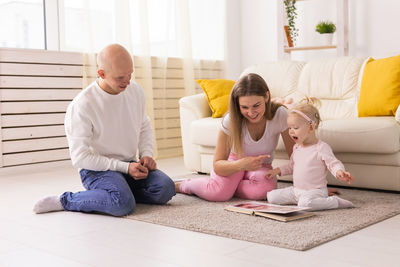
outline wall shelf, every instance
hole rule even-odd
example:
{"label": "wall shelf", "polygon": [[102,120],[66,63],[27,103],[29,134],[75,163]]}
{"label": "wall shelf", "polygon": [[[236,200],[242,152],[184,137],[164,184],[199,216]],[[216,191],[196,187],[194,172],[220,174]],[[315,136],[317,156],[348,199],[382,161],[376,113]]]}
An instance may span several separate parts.
{"label": "wall shelf", "polygon": [[312,50],[316,50],[331,49],[335,49],[338,47],[335,45],[326,45],[324,46],[306,46],[292,47],[284,46],[284,51],[287,53],[289,53],[293,51],[297,51]]}
{"label": "wall shelf", "polygon": [[[302,46],[288,47],[285,33],[284,29],[285,19],[285,9],[284,5],[283,0],[277,0],[278,15],[277,20],[277,32],[283,34],[278,34],[278,59],[287,59],[287,57],[291,55],[291,52],[296,51],[309,51],[314,50],[335,49],[337,53],[337,56],[348,56],[348,46],[349,34],[348,32],[349,20],[348,16],[349,10],[348,0],[336,0],[336,29],[337,45],[320,45]],[[295,2],[303,1],[308,2],[307,5],[312,5],[314,0],[298,0]]]}

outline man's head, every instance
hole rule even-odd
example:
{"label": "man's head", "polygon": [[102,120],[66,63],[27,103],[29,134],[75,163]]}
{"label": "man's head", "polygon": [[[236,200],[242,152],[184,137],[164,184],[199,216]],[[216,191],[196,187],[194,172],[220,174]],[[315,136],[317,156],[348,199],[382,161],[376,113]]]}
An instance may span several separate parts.
{"label": "man's head", "polygon": [[105,91],[111,94],[118,94],[125,90],[130,83],[131,77],[133,70],[133,64],[131,56],[127,50],[122,46],[118,44],[112,44],[107,46],[99,52],[97,58],[98,70],[97,72],[101,79],[99,83],[100,87]]}

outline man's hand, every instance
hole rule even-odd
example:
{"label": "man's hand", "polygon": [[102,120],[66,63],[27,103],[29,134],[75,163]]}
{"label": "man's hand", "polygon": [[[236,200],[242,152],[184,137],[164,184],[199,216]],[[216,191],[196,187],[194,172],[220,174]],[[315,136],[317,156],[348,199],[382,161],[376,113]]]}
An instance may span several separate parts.
{"label": "man's hand", "polygon": [[266,176],[265,174],[265,178],[270,179],[271,179],[278,175],[281,175],[281,172],[279,168],[277,168],[267,171]]}
{"label": "man's hand", "polygon": [[354,181],[354,179],[352,175],[348,172],[347,172],[340,170],[336,172],[336,178],[342,181],[344,181],[348,183],[349,184]]}
{"label": "man's hand", "polygon": [[148,168],[144,167],[141,163],[131,162],[130,164],[129,162],[128,174],[134,178],[135,180],[146,179],[148,174]]}
{"label": "man's hand", "polygon": [[142,157],[139,162],[145,167],[149,169],[147,170],[155,170],[157,167],[156,163],[152,157],[146,156],[144,157]]}

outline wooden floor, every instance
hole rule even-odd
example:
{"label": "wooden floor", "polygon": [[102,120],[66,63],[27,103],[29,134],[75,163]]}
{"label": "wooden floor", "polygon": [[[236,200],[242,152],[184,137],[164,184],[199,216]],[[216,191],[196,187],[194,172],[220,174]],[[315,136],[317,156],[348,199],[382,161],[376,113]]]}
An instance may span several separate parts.
{"label": "wooden floor", "polygon": [[[65,191],[76,191],[82,189],[77,172],[66,162],[52,167],[43,165],[40,169],[29,167],[20,170],[6,169],[0,171],[0,266],[18,267],[23,266],[66,266],[70,267],[87,266],[207,266],[325,266],[371,266],[400,267],[400,215],[376,224],[304,252],[273,247],[182,230],[125,219],[102,215],[95,215],[70,212],[57,212],[39,215],[33,214],[32,207],[35,201],[45,195],[60,194]],[[187,173],[183,165],[182,158],[173,158],[158,161],[159,168],[172,176]]]}

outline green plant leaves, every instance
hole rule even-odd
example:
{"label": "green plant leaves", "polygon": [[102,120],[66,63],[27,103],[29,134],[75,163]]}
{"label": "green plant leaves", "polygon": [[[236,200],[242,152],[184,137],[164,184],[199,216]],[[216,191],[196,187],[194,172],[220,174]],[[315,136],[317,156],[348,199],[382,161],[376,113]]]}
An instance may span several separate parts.
{"label": "green plant leaves", "polygon": [[316,26],[316,32],[321,33],[319,34],[328,33],[334,33],[336,31],[336,27],[334,23],[330,21],[320,21]]}
{"label": "green plant leaves", "polygon": [[296,4],[296,0],[284,0],[284,3],[287,16],[288,20],[288,24],[290,32],[290,33],[293,43],[295,43],[298,35],[298,29],[297,29],[295,24],[295,20],[297,17],[297,12],[295,4]]}

